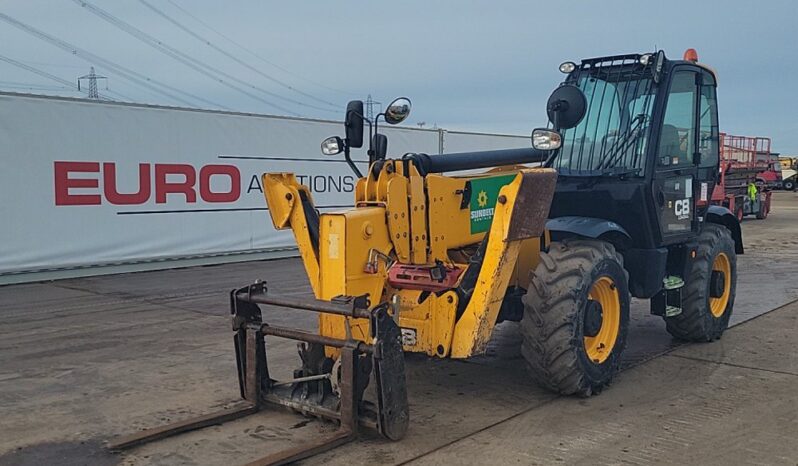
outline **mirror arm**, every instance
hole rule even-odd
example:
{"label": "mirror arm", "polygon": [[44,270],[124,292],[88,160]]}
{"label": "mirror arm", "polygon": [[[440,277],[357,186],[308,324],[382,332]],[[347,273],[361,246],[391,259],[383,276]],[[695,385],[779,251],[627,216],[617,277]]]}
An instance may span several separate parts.
{"label": "mirror arm", "polygon": [[376,115],[375,120],[375,133],[378,123],[379,118],[381,115],[384,119],[384,113],[380,113]]}
{"label": "mirror arm", "polygon": [[369,123],[369,150],[368,152],[370,165],[376,161],[376,154],[373,147],[373,135],[378,133],[378,121],[380,116],[385,115],[383,113],[377,114],[374,119],[373,133],[372,135],[372,123],[366,119]]}
{"label": "mirror arm", "polygon": [[378,133],[378,121],[380,116],[383,116],[384,118],[384,113],[380,113],[376,115],[374,119],[374,132],[375,134]]}
{"label": "mirror arm", "polygon": [[559,120],[560,112],[567,109],[567,104],[561,100],[556,102],[551,106],[551,110],[553,110],[553,119],[552,123],[555,131],[559,131]]}
{"label": "mirror arm", "polygon": [[369,128],[369,148],[367,152],[369,159],[369,164],[373,163],[373,157],[374,153],[373,144],[373,135],[374,131],[375,131],[371,121],[367,119],[364,118],[365,121],[368,122]]}
{"label": "mirror arm", "polygon": [[[369,147],[367,153],[369,160],[369,164],[373,163],[374,153],[372,145],[373,145],[373,133],[376,132],[376,120],[373,126],[371,121],[364,116],[358,112],[354,111],[349,112],[353,113],[364,120],[369,126]],[[353,164],[349,159],[348,150],[348,144],[347,146],[347,151],[345,154],[347,161],[350,162],[350,166],[354,170],[358,177],[362,177],[360,172]]]}
{"label": "mirror arm", "polygon": [[357,176],[358,178],[362,178],[363,176],[359,169],[357,167],[353,160],[351,159],[350,152],[349,140],[345,138],[344,143],[344,156],[347,163],[352,170]]}

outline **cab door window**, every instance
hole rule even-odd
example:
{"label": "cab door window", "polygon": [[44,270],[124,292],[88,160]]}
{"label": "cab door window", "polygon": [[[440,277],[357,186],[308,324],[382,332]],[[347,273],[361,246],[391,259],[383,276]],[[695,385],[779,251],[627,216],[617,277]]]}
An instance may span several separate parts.
{"label": "cab door window", "polygon": [[660,137],[658,158],[660,167],[673,167],[691,165],[695,148],[695,108],[697,95],[695,73],[691,71],[677,71],[674,75],[669,93]]}
{"label": "cab door window", "polygon": [[708,73],[704,73],[703,78],[703,82],[701,86],[699,116],[699,144],[700,162],[699,166],[702,168],[709,168],[717,166],[719,154],[719,136],[717,116],[717,106],[715,82],[713,77]]}

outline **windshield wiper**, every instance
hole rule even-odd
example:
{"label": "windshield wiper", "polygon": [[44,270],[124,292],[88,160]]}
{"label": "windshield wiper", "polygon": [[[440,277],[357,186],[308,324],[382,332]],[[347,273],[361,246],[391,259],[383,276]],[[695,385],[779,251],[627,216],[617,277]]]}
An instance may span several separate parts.
{"label": "windshield wiper", "polygon": [[643,169],[639,168],[619,167],[610,167],[605,169],[585,170],[571,170],[562,168],[558,169],[559,176],[564,177],[592,177],[596,178],[603,177],[622,177],[628,175],[637,175]]}
{"label": "windshield wiper", "polygon": [[606,169],[602,171],[599,176],[610,177],[623,177],[627,175],[637,175],[641,170],[641,168],[617,167],[611,167],[613,168]]}
{"label": "windshield wiper", "polygon": [[628,130],[623,133],[604,153],[601,157],[604,161],[599,164],[599,169],[612,168],[621,154],[625,154],[629,148],[634,146],[639,138],[643,133],[643,125],[646,119],[646,115],[641,113],[636,116],[632,122]]}

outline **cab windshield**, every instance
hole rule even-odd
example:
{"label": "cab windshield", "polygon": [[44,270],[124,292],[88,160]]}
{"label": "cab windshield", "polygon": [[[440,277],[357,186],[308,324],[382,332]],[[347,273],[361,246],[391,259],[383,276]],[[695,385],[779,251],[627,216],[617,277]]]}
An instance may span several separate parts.
{"label": "cab windshield", "polygon": [[551,164],[560,174],[568,176],[624,175],[631,176],[643,176],[646,162],[645,154],[649,136],[649,129],[655,93],[655,87],[650,68],[637,64],[626,64],[613,66],[591,67],[575,70],[566,81],[580,88],[587,99],[587,112],[577,127],[563,131],[563,145]]}

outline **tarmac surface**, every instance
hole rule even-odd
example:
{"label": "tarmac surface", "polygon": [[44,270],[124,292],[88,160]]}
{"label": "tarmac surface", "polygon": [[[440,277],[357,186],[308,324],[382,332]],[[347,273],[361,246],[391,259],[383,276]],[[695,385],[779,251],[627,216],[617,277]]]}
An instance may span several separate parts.
{"label": "tarmac surface", "polygon": [[[766,221],[746,220],[743,225],[746,254],[738,257],[738,290],[731,328],[718,343],[682,344],[669,337],[660,318],[649,315],[647,303],[635,301],[624,370],[608,390],[593,398],[558,397],[536,386],[527,376],[518,348],[516,324],[502,324],[485,356],[465,361],[436,360],[416,355],[406,356],[412,425],[405,439],[394,444],[366,431],[357,441],[304,462],[308,464],[605,464],[609,463],[798,464],[798,352],[795,348],[798,318],[798,194],[776,192],[773,212]],[[287,259],[65,280],[0,287],[0,465],[52,464],[77,465],[202,465],[237,464],[329,434],[335,426],[278,410],[267,410],[245,418],[115,454],[105,451],[104,442],[118,435],[206,413],[237,402],[238,388],[227,305],[227,291],[262,278],[281,293],[307,295],[310,291],[299,260]],[[298,360],[293,342],[269,339],[269,368],[286,378]],[[313,315],[274,313],[271,323],[314,328]]]}

